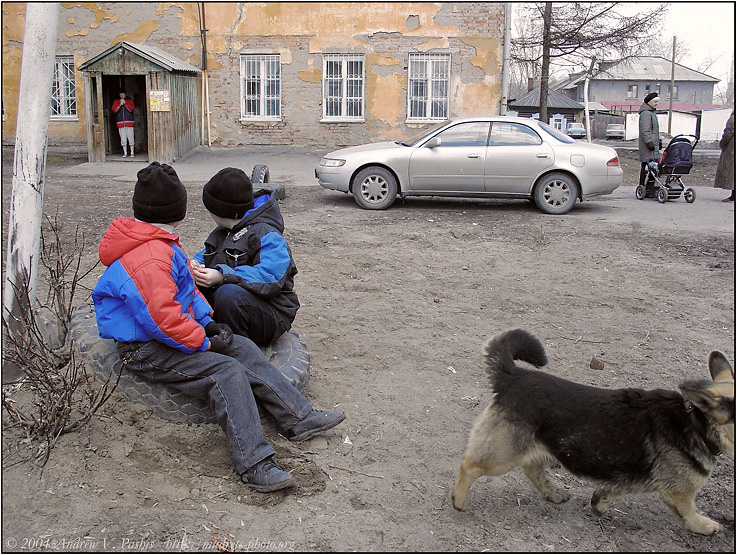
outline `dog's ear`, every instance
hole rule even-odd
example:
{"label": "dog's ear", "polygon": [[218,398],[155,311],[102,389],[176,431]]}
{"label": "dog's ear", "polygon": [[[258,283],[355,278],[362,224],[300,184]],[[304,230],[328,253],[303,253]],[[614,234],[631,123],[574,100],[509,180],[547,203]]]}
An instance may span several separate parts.
{"label": "dog's ear", "polygon": [[698,381],[692,381],[681,384],[680,389],[683,395],[712,420],[718,424],[725,424],[730,421],[734,422],[735,413],[734,406],[734,387],[732,384],[720,383],[711,383],[705,379]]}
{"label": "dog's ear", "polygon": [[732,367],[724,355],[718,351],[712,351],[708,358],[708,366],[713,382],[734,382],[734,372]]}

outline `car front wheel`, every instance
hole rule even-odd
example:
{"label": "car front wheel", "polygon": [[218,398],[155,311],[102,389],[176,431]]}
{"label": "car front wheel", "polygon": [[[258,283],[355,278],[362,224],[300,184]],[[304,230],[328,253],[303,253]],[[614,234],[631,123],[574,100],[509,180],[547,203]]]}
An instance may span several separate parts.
{"label": "car front wheel", "polygon": [[398,188],[396,179],[390,171],[380,167],[368,167],[359,172],[356,176],[353,186],[353,195],[358,205],[365,209],[370,209],[379,210],[388,208],[394,201],[397,195]]}
{"label": "car front wheel", "polygon": [[562,173],[553,173],[542,178],[535,188],[534,193],[534,200],[539,209],[545,213],[558,215],[568,212],[574,205],[578,196],[577,191],[577,186],[573,179]]}

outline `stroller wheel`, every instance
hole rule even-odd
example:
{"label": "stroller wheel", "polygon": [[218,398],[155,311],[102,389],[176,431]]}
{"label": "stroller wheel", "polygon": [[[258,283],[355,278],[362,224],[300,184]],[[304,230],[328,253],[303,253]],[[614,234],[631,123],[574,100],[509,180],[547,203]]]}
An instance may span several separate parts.
{"label": "stroller wheel", "polygon": [[668,197],[668,193],[666,189],[663,188],[659,188],[657,192],[657,198],[658,202],[663,203],[667,201]]}
{"label": "stroller wheel", "polygon": [[635,190],[635,196],[637,200],[642,200],[645,198],[646,192],[645,187],[642,185],[638,185]]}
{"label": "stroller wheel", "polygon": [[695,191],[691,188],[687,188],[684,192],[684,200],[688,203],[692,203],[696,200],[696,195]]}

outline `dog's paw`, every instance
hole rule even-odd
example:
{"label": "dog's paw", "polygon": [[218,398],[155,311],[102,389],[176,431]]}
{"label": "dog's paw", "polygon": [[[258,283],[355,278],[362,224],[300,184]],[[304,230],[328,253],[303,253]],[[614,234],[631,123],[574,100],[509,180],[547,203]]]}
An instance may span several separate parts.
{"label": "dog's paw", "polygon": [[457,503],[455,494],[451,495],[452,504],[455,509],[459,511],[465,511],[465,505],[466,505],[465,501],[462,503]]}
{"label": "dog's paw", "polygon": [[595,516],[600,517],[608,510],[609,502],[609,497],[604,493],[597,490],[593,494],[591,500],[591,510]]}
{"label": "dog's paw", "polygon": [[566,491],[562,489],[553,488],[549,488],[544,495],[545,499],[552,503],[559,504],[566,502],[570,499],[570,494]]}
{"label": "dog's paw", "polygon": [[721,530],[720,524],[709,518],[699,514],[695,514],[685,522],[686,528],[691,531],[699,534],[708,535],[713,535]]}

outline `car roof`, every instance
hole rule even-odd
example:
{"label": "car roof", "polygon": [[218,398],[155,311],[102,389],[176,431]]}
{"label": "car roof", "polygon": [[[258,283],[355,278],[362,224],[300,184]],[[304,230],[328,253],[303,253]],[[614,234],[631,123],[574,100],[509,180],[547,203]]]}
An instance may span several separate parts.
{"label": "car roof", "polygon": [[477,116],[458,116],[449,118],[448,122],[455,123],[469,121],[505,121],[523,123],[529,124],[531,122],[539,122],[536,119],[516,116],[496,115],[481,115]]}

